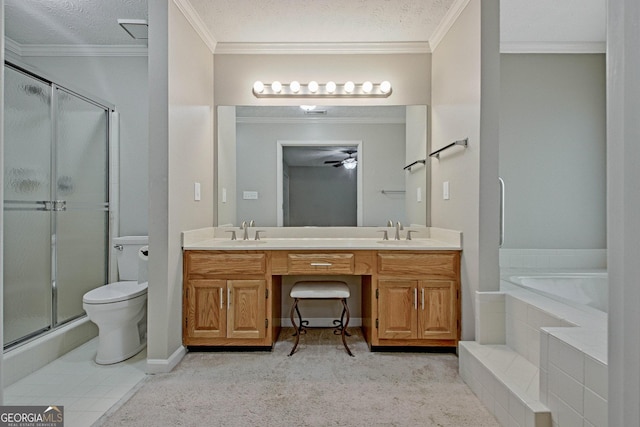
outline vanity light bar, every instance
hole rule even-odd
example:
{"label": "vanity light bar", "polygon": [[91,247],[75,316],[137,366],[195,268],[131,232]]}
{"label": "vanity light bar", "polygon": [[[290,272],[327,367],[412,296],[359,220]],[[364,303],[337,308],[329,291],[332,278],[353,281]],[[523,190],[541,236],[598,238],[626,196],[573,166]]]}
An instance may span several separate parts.
{"label": "vanity light bar", "polygon": [[329,98],[366,97],[377,98],[391,96],[392,90],[390,81],[384,81],[380,83],[374,83],[367,81],[360,83],[356,83],[349,81],[342,83],[336,83],[332,81],[321,84],[315,81],[311,81],[303,85],[297,81],[293,81],[287,84],[276,81],[269,84],[257,81],[253,84],[252,91],[255,97],[262,98],[287,97],[299,97],[303,98],[316,97]]}

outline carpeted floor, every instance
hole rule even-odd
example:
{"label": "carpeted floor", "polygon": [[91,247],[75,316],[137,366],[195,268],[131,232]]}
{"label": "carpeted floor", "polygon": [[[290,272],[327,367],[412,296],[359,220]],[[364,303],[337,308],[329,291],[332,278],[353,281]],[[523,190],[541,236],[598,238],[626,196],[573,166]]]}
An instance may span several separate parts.
{"label": "carpeted floor", "polygon": [[149,376],[131,398],[118,408],[107,413],[95,424],[103,426],[376,426],[495,426],[499,425],[458,375],[458,360],[454,354],[369,352],[365,342],[357,329],[348,342],[356,357],[347,356],[339,336],[333,335],[332,329],[312,329],[301,337],[301,343],[295,355],[287,358],[293,342],[290,330],[283,330],[273,352],[190,352],[171,373]]}

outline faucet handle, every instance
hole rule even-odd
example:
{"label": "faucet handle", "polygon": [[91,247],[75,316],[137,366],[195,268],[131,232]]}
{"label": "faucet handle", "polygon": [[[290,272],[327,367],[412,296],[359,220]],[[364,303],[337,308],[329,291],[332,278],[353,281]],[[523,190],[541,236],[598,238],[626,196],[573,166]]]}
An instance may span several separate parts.
{"label": "faucet handle", "polygon": [[257,240],[261,240],[260,238],[260,234],[258,233],[265,232],[265,230],[255,230],[255,238],[253,239]]}
{"label": "faucet handle", "polygon": [[412,232],[416,232],[418,230],[407,230],[406,233],[406,240],[412,240],[411,232],[412,234]]}
{"label": "faucet handle", "polygon": [[380,232],[384,233],[383,236],[383,240],[389,240],[388,235],[388,231],[386,230],[378,230],[378,232]]}
{"label": "faucet handle", "polygon": [[231,240],[237,240],[236,231],[237,230],[226,230],[227,233],[232,233],[231,236]]}

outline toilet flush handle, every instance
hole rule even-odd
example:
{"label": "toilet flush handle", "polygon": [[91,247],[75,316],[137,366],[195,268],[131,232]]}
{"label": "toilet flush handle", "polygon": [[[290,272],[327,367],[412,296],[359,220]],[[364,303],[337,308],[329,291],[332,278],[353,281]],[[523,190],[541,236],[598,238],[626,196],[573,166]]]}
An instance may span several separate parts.
{"label": "toilet flush handle", "polygon": [[123,251],[123,245],[121,244],[117,244],[113,246],[114,248],[115,249],[119,251]]}

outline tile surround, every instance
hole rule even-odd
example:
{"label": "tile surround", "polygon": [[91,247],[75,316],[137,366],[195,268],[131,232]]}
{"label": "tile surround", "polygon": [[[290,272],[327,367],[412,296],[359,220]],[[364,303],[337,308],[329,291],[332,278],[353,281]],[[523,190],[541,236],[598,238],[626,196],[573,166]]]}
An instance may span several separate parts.
{"label": "tile surround", "polygon": [[[561,426],[607,427],[607,382],[608,374],[606,348],[607,314],[586,312],[530,292],[529,291],[477,293],[476,330],[477,342],[460,342],[461,375],[492,413],[503,426],[521,426],[526,427]],[[525,388],[524,384],[529,370],[535,371],[535,377]],[[598,258],[597,250],[587,257]],[[535,401],[525,400],[534,397]]]}

